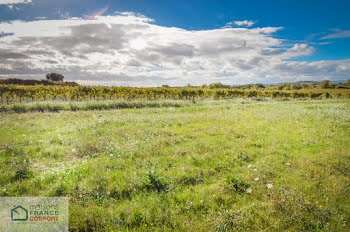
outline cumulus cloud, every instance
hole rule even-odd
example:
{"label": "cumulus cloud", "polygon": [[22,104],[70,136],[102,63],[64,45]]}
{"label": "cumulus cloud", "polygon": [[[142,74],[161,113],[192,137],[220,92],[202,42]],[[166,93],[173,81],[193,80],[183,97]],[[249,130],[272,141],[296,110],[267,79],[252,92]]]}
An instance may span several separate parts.
{"label": "cumulus cloud", "polygon": [[23,4],[30,3],[33,1],[31,0],[0,0],[0,5],[3,4],[9,5],[16,4]]}
{"label": "cumulus cloud", "polygon": [[0,33],[7,36],[0,36],[0,78],[18,77],[23,78],[43,78],[46,73],[51,72],[63,73],[67,79],[77,81],[83,84],[108,85],[157,86],[164,84],[177,85],[212,83],[218,81],[229,84],[241,84],[255,82],[269,83],[282,81],[336,79],[348,75],[350,68],[350,60],[334,61],[306,62],[292,61],[293,58],[313,54],[314,48],[306,44],[290,44],[272,35],[282,27],[244,28],[223,28],[208,30],[189,30],[173,27],[158,26],[153,20],[142,15],[126,12],[118,12],[114,15],[104,16],[97,15],[92,18],[72,18],[61,20],[16,21],[0,23]]}
{"label": "cumulus cloud", "polygon": [[337,29],[336,31],[335,29],[335,32],[325,36],[321,38],[322,40],[327,39],[333,39],[342,38],[346,38],[350,37],[350,30],[341,30]]}

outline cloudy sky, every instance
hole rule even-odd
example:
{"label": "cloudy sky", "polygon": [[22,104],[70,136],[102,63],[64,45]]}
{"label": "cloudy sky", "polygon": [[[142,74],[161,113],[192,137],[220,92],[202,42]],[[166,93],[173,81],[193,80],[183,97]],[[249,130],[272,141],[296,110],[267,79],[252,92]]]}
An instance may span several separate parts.
{"label": "cloudy sky", "polygon": [[165,84],[176,86],[190,84],[196,85],[217,82],[228,84],[263,83],[272,83],[308,80],[345,80],[350,78],[350,1],[327,0],[284,0],[249,1],[179,0],[174,1],[158,0],[141,1],[97,0],[0,0],[0,79],[10,78],[43,79],[46,73],[53,72],[62,73],[66,79],[89,85],[158,86]]}

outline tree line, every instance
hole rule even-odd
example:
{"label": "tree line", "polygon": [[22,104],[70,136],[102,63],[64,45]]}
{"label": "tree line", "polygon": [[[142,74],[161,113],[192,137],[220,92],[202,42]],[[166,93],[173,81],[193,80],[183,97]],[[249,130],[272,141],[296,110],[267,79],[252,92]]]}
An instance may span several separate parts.
{"label": "tree line", "polygon": [[[208,85],[204,84],[199,87],[203,88],[218,89],[216,88],[235,89],[242,89],[265,90],[290,90],[313,89],[350,89],[350,80],[349,78],[346,82],[334,83],[328,80],[324,80],[320,82],[312,81],[304,81],[292,83],[283,83],[267,85],[261,84],[256,84],[234,85],[226,85],[219,82],[217,83],[213,83]],[[190,85],[189,85],[191,87],[195,87]]]}
{"label": "tree line", "polygon": [[350,98],[350,89],[322,89],[318,88],[312,89],[288,90],[272,90],[262,89],[258,90],[252,89],[241,89],[189,87],[153,87],[147,88],[125,87],[82,86],[50,86],[36,85],[32,86],[14,85],[0,85],[0,95],[1,101],[18,100],[47,100],[51,99],[72,100],[97,99],[138,99],[142,98],[147,99],[199,99],[203,98],[222,99],[241,97],[264,98],[264,97],[275,98],[318,98],[322,97],[327,98]]}

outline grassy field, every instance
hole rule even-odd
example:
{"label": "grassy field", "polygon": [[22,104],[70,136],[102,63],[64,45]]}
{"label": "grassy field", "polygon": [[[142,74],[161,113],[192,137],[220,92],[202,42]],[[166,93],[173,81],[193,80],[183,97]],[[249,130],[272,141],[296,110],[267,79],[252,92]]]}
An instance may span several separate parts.
{"label": "grassy field", "polygon": [[4,110],[0,115],[0,196],[68,196],[70,200],[70,231],[77,231],[349,231],[350,225],[350,100],[289,101],[236,99],[232,100],[210,100],[165,102],[154,105],[145,103],[136,109],[128,107],[89,108],[84,105],[74,111],[63,102],[58,112],[31,112],[30,106],[21,106],[24,110]]}

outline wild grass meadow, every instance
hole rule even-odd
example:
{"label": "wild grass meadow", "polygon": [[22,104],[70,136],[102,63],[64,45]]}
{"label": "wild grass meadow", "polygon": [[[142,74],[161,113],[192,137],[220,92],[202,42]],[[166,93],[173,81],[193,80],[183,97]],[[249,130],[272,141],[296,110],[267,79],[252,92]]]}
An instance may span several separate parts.
{"label": "wild grass meadow", "polygon": [[1,106],[0,137],[0,196],[69,196],[69,231],[350,231],[350,99],[300,100],[276,99],[236,99],[227,100],[138,100],[125,102],[119,101],[89,101],[78,103],[57,102],[21,103]]}

